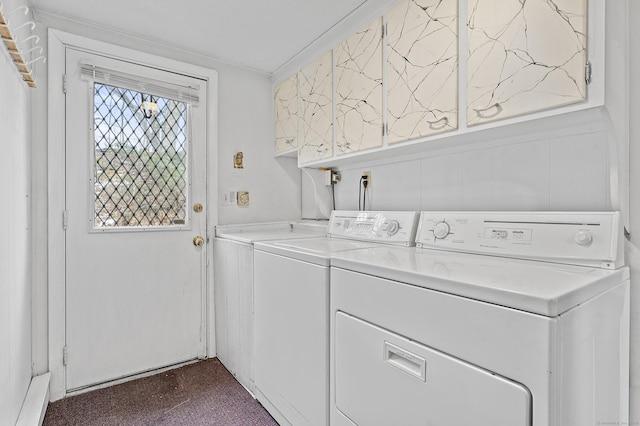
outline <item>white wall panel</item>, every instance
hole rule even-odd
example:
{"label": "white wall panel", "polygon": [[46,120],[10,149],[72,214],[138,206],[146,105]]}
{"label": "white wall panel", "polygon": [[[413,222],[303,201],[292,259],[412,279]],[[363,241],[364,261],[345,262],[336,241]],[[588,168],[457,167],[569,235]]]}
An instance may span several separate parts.
{"label": "white wall panel", "polygon": [[546,134],[538,136],[534,134],[514,142],[508,139],[498,140],[492,145],[479,148],[470,145],[445,154],[431,154],[426,151],[420,159],[390,160],[387,164],[381,162],[368,166],[356,166],[341,170],[342,180],[336,187],[337,209],[356,209],[358,205],[358,182],[363,171],[372,171],[372,186],[368,195],[373,209],[434,210],[605,210],[611,209],[608,169],[609,162],[606,132],[581,133],[581,129],[574,129],[573,133],[566,136],[549,138]]}
{"label": "white wall panel", "polygon": [[549,210],[549,170],[550,166],[549,155],[549,143],[544,141],[527,143],[494,148],[494,180],[495,202],[493,209],[498,210]]}
{"label": "white wall panel", "polygon": [[479,150],[466,152],[462,154],[462,206],[463,210],[492,210],[496,200],[496,195],[494,189],[494,164],[493,153],[489,150]]}
{"label": "white wall panel", "polygon": [[608,162],[608,148],[606,144],[606,135],[603,131],[590,134],[583,134],[550,140],[550,209],[574,211],[581,210],[605,210],[610,208],[609,197]]}
{"label": "white wall panel", "polygon": [[420,210],[462,210],[462,181],[463,177],[462,168],[462,154],[452,154],[426,158],[421,161],[421,203]]}
{"label": "white wall panel", "polygon": [[[371,176],[372,187],[367,196],[367,205],[376,210],[419,210],[421,205],[420,187],[421,185],[421,165],[419,159],[402,163],[401,169],[395,164],[383,165],[376,168],[375,172]],[[385,194],[379,198],[376,198],[376,194]]]}
{"label": "white wall panel", "polygon": [[[275,150],[273,141],[274,127],[272,112],[272,89],[270,79],[252,71],[240,69],[219,71],[219,129],[217,170],[210,170],[210,173],[218,173],[219,189],[224,190],[250,191],[250,207],[226,206],[219,206],[219,224],[228,224],[280,220],[298,219],[300,215],[300,172],[295,158],[274,157]],[[244,169],[233,169],[233,155],[240,151],[244,153]]]}
{"label": "white wall panel", "polygon": [[[640,422],[640,288],[638,281],[640,274],[640,198],[640,167],[632,167],[640,163],[640,121],[632,119],[630,123],[630,144],[629,161],[631,165],[630,186],[630,229],[631,233],[628,248],[627,257],[631,270],[631,326],[630,405],[630,424]],[[634,1],[629,1],[629,52],[636,52],[630,55],[630,66],[629,75],[636,76],[640,73],[640,28],[637,23],[640,18],[640,2]],[[629,83],[630,103],[629,112],[630,117],[640,117],[640,81],[636,78],[631,78]]]}
{"label": "white wall panel", "polygon": [[[29,158],[30,145],[29,122],[29,101],[30,90],[22,80],[3,44],[0,50],[0,138],[2,148],[0,174],[0,197],[2,204],[0,215],[0,348],[0,421],[0,425],[10,425],[16,422],[31,379],[31,286],[30,275],[31,259],[29,202],[31,185]],[[17,7],[15,1],[5,5],[5,12]]]}

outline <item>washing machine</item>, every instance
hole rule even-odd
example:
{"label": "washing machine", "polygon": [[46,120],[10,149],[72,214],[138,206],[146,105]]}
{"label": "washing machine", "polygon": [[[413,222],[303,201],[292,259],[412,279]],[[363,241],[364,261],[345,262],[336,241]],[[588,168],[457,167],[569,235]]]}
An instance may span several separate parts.
{"label": "washing machine", "polygon": [[408,246],[414,244],[418,217],[417,212],[382,212],[334,211],[330,217],[326,238],[300,239],[255,243],[254,260],[254,311],[255,395],[280,425],[327,425],[329,421],[329,305],[331,256],[336,253],[355,251],[380,245]]}
{"label": "washing machine", "polygon": [[330,417],[332,426],[416,425],[565,426],[628,424],[629,354],[629,269],[624,265],[622,224],[618,212],[422,212],[415,248],[379,247],[333,254],[331,273],[330,318]]}
{"label": "washing machine", "polygon": [[275,222],[217,226],[214,242],[214,293],[216,340],[216,355],[221,362],[248,391],[254,393],[253,354],[253,246],[256,241],[263,241],[300,238],[322,237],[326,236],[327,221],[298,221],[294,222]]}

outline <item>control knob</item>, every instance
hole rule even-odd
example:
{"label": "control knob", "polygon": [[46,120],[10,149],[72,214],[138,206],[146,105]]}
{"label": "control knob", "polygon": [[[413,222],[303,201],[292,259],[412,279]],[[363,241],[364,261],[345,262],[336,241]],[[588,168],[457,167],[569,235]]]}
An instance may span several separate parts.
{"label": "control knob", "polygon": [[585,246],[589,245],[593,241],[593,237],[590,231],[578,231],[574,236],[574,240],[578,245]]}
{"label": "control knob", "polygon": [[398,232],[400,228],[400,224],[397,220],[393,220],[388,223],[388,224],[385,230],[389,236],[393,236],[394,235]]}
{"label": "control knob", "polygon": [[436,224],[435,225],[433,229],[433,233],[436,239],[444,239],[450,232],[450,228],[449,224],[445,221],[441,221]]}

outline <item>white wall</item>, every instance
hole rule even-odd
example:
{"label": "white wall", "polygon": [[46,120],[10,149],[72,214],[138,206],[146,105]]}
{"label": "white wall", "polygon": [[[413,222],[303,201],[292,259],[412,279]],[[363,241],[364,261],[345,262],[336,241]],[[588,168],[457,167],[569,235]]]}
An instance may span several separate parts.
{"label": "white wall", "polygon": [[640,115],[640,82],[637,78],[640,73],[640,27],[636,24],[640,18],[640,2],[629,1],[629,35],[630,69],[629,75],[635,77],[630,79],[630,123],[630,200],[631,238],[628,258],[631,269],[631,375],[631,407],[630,424],[640,424],[640,287],[639,283],[640,277],[640,143],[640,123],[638,119]]}
{"label": "white wall", "polygon": [[[0,217],[0,425],[14,425],[17,419],[31,379],[31,288],[30,271],[31,251],[29,224],[31,185],[29,160],[30,144],[29,121],[30,89],[24,84],[3,43],[0,47],[0,121],[0,146],[2,150],[0,172],[0,198],[1,202]],[[3,13],[13,10],[19,3],[10,1],[4,5]]]}
{"label": "white wall", "polygon": [[[247,70],[237,69],[227,73],[220,73],[219,94],[219,123],[220,127],[218,172],[219,176],[219,186],[221,190],[249,191],[250,199],[250,207],[219,206],[219,224],[229,224],[299,219],[301,206],[300,189],[300,172],[297,168],[297,160],[293,158],[274,158],[274,137],[273,104],[270,78]],[[233,169],[233,155],[243,151],[244,169]]]}
{"label": "white wall", "polygon": [[367,192],[367,209],[380,210],[553,210],[561,211],[594,210],[610,210],[609,155],[607,133],[604,129],[589,125],[563,129],[563,136],[546,132],[528,133],[524,136],[491,141],[490,147],[480,142],[477,146],[450,150],[425,152],[415,158],[380,164],[361,165],[339,168],[343,179],[336,187],[336,203],[338,209],[357,209],[359,179],[363,171],[371,171],[371,187]]}

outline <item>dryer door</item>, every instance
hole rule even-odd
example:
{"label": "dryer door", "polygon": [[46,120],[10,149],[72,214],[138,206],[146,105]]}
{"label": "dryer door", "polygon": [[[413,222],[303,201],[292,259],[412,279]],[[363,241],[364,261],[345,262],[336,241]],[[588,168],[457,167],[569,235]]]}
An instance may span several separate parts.
{"label": "dryer door", "polygon": [[431,425],[448,426],[471,425],[513,426],[531,426],[532,398],[527,388],[517,383],[423,345],[417,343],[344,313],[337,312],[335,324],[335,394],[337,411],[357,425]]}

